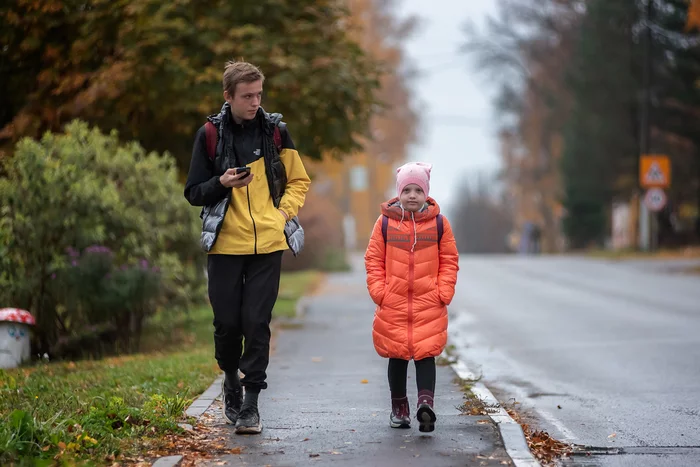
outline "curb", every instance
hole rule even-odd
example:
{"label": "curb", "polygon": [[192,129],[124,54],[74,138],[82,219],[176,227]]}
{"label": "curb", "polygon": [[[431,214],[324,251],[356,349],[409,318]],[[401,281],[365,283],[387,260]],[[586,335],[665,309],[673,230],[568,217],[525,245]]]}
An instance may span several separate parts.
{"label": "curb", "polygon": [[[498,401],[484,384],[476,381],[471,390],[483,403],[494,408],[488,414],[491,420],[497,425],[507,453],[510,457],[516,467],[541,467],[541,465],[532,454],[529,449],[525,436],[520,425],[503,409]],[[456,362],[450,365],[454,372],[463,380],[474,381],[477,379],[462,360],[458,359]]]}
{"label": "curb", "polygon": [[152,464],[152,467],[175,467],[179,465],[183,458],[180,454],[176,456],[171,456],[159,458],[157,461]]}
{"label": "curb", "polygon": [[[190,417],[199,418],[204,414],[221,393],[221,385],[225,376],[222,372],[214,381],[207,390],[194,400],[190,406],[186,409],[185,414]],[[309,305],[310,298],[306,296],[302,296],[297,302],[295,310],[296,317],[299,318],[303,317]]]}
{"label": "curb", "polygon": [[305,295],[297,300],[295,308],[295,312],[296,318],[300,318],[304,317],[309,307],[311,300],[311,298]]}
{"label": "curb", "polygon": [[[198,419],[205,413],[221,393],[221,385],[225,376],[222,372],[214,381],[201,395],[194,400],[190,406],[186,409],[185,413],[188,417],[192,417]],[[152,467],[175,467],[179,465],[183,458],[182,456],[170,456],[157,459],[152,465]],[[295,310],[296,319],[302,318],[305,314],[310,302],[310,298],[306,296],[302,296],[297,302]]]}
{"label": "curb", "polygon": [[201,417],[221,393],[221,386],[224,376],[222,372],[214,381],[209,388],[196,399],[192,403],[185,412],[187,416],[197,418]]}

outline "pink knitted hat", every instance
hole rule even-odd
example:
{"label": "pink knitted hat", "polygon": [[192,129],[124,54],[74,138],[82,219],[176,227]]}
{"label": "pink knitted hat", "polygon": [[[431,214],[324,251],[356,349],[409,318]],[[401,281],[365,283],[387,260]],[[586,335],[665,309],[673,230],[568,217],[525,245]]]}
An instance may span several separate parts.
{"label": "pink knitted hat", "polygon": [[430,180],[430,173],[432,168],[431,164],[420,162],[414,162],[403,165],[397,169],[397,192],[399,197],[405,187],[410,184],[415,184],[422,188],[427,197],[429,196]]}

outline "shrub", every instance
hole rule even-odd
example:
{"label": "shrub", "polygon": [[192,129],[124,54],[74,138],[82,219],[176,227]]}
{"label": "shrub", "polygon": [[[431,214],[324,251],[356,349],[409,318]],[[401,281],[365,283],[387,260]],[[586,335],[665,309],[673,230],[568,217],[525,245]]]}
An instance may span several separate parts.
{"label": "shrub", "polygon": [[[121,144],[115,132],[106,135],[76,120],[65,127],[65,134],[46,133],[40,141],[25,139],[18,143],[13,157],[4,161],[0,183],[0,302],[4,306],[16,306],[30,310],[37,319],[34,349],[40,353],[55,351],[59,338],[68,339],[107,331],[110,323],[120,327],[127,317],[145,316],[159,308],[179,306],[190,307],[193,301],[203,297],[204,278],[202,273],[204,257],[198,250],[199,220],[184,198],[173,159],[167,154],[147,153],[136,142]],[[138,269],[142,261],[159,268],[159,273],[146,275]],[[73,266],[76,252],[80,252],[79,267]],[[115,269],[114,265],[125,265],[125,270]]]}

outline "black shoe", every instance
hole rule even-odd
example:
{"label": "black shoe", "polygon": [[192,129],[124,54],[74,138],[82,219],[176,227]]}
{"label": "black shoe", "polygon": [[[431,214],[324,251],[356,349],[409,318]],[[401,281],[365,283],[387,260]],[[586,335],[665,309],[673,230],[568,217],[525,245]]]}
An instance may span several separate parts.
{"label": "black shoe", "polygon": [[235,425],[239,417],[243,401],[243,394],[242,387],[232,389],[226,388],[225,379],[222,382],[222,392],[223,406],[222,410],[224,419],[225,419],[226,423]]}
{"label": "black shoe", "polygon": [[435,427],[436,415],[433,409],[430,405],[426,404],[421,404],[418,408],[416,417],[419,423],[419,432],[430,432],[434,431]]}
{"label": "black shoe", "polygon": [[236,433],[239,434],[260,434],[262,430],[262,425],[257,407],[247,406],[242,409],[235,425]]}

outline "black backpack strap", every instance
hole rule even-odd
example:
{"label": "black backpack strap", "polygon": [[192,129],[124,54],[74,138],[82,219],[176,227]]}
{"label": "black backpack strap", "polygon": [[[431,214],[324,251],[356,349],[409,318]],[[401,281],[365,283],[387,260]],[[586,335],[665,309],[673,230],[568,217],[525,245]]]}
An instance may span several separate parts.
{"label": "black backpack strap", "polygon": [[383,215],[382,218],[382,233],[384,241],[385,245],[387,241],[388,222],[389,218],[385,215]]}

